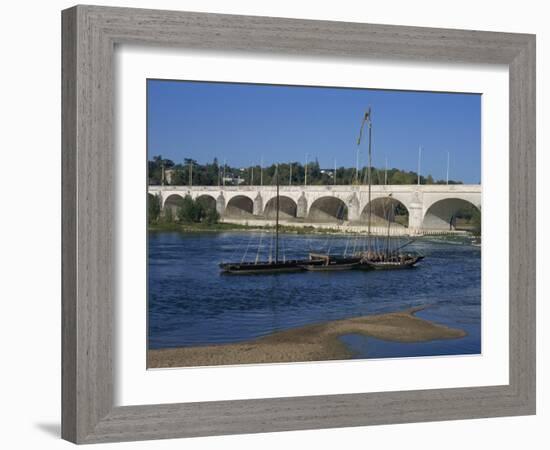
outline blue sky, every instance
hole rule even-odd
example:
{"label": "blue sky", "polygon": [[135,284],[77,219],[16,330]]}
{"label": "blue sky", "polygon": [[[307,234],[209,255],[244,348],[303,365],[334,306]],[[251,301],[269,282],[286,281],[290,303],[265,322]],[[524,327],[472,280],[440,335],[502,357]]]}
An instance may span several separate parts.
{"label": "blue sky", "polygon": [[[238,167],[259,164],[261,157],[265,165],[277,162],[299,161],[303,164],[308,153],[310,161],[317,158],[322,168],[333,168],[335,159],[338,166],[355,167],[358,131],[365,111],[370,105],[372,109],[373,133],[373,166],[383,168],[387,157],[388,167],[416,171],[419,145],[423,146],[421,169],[423,175],[431,174],[435,179],[445,179],[448,151],[450,155],[450,178],[468,183],[480,183],[481,137],[481,96],[477,94],[464,94],[315,87],[308,87],[157,80],[148,80],[148,156],[161,155],[178,163],[185,158],[192,158],[203,164],[216,158]],[[361,165],[366,164],[367,144],[366,138],[361,147]]]}

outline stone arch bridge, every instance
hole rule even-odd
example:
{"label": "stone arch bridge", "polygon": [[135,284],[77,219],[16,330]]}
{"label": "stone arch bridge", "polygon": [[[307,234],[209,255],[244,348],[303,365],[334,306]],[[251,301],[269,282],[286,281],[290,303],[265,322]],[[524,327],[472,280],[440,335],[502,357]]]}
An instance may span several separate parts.
{"label": "stone arch bridge", "polygon": [[[452,229],[454,216],[459,210],[468,205],[472,205],[481,211],[481,185],[378,185],[372,186],[370,207],[373,218],[387,217],[382,211],[398,211],[409,220],[402,225],[408,227],[411,232]],[[344,222],[352,224],[364,223],[369,211],[367,186],[336,185],[332,186],[280,186],[279,203],[280,218],[284,220],[313,223],[318,222]],[[175,208],[180,200],[188,195],[192,198],[207,202],[216,208],[221,217],[227,219],[274,219],[276,210],[276,186],[149,186],[149,194],[160,196],[162,208],[170,207]],[[392,204],[398,208],[387,208]]]}

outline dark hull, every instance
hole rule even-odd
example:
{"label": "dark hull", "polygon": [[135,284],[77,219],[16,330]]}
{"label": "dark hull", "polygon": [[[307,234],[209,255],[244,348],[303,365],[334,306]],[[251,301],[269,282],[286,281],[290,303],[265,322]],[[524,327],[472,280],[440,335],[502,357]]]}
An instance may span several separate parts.
{"label": "dark hull", "polygon": [[310,265],[310,264],[302,266],[305,270],[310,271],[337,271],[350,270],[358,267],[360,264],[358,261],[353,263],[342,263],[338,264],[320,265]]}
{"label": "dark hull", "polygon": [[321,263],[318,261],[314,261],[314,264],[310,261],[302,266],[305,270],[310,271],[337,271],[348,270],[356,268],[360,265],[362,259],[353,257],[355,258],[338,257],[332,258],[328,257],[327,259],[321,261]]}
{"label": "dark hull", "polygon": [[219,265],[222,273],[229,274],[269,274],[274,273],[297,272],[305,270],[301,267],[305,264],[311,264],[315,265],[321,262],[306,260],[288,260],[290,261],[278,262],[271,262],[265,261],[256,263],[252,262],[234,263],[222,263]]}

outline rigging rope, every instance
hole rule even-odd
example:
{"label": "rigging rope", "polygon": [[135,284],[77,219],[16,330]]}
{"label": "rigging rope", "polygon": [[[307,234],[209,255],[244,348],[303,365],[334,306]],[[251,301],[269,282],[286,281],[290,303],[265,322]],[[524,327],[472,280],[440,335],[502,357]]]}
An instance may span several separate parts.
{"label": "rigging rope", "polygon": [[272,252],[273,246],[274,234],[272,231],[271,235],[269,251],[269,253],[268,260],[270,264],[272,261]]}
{"label": "rigging rope", "polygon": [[253,236],[252,234],[249,238],[245,252],[241,260],[241,263],[243,263],[247,255],[250,245],[250,244],[252,240]]}
{"label": "rigging rope", "polygon": [[235,247],[231,253],[231,255],[229,261],[233,261],[235,258],[239,249],[240,249],[238,245],[235,245]]}
{"label": "rigging rope", "polygon": [[284,262],[286,262],[286,256],[285,241],[283,238],[281,241],[282,245],[283,261]]}
{"label": "rigging rope", "polygon": [[347,240],[346,238],[346,243],[343,256],[346,257],[347,253],[350,240],[349,236]]}
{"label": "rigging rope", "polygon": [[257,252],[255,262],[257,264],[259,260],[260,252],[260,251],[262,244],[263,236],[264,232],[263,231],[260,233],[260,237]]}

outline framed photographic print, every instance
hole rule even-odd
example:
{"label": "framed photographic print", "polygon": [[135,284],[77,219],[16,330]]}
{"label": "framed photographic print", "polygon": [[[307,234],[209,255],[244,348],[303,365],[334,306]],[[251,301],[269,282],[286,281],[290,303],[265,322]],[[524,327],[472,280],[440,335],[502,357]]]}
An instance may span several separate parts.
{"label": "framed photographic print", "polygon": [[200,436],[528,414],[535,413],[535,39],[532,35],[85,6],[63,10],[63,438],[79,443]]}

